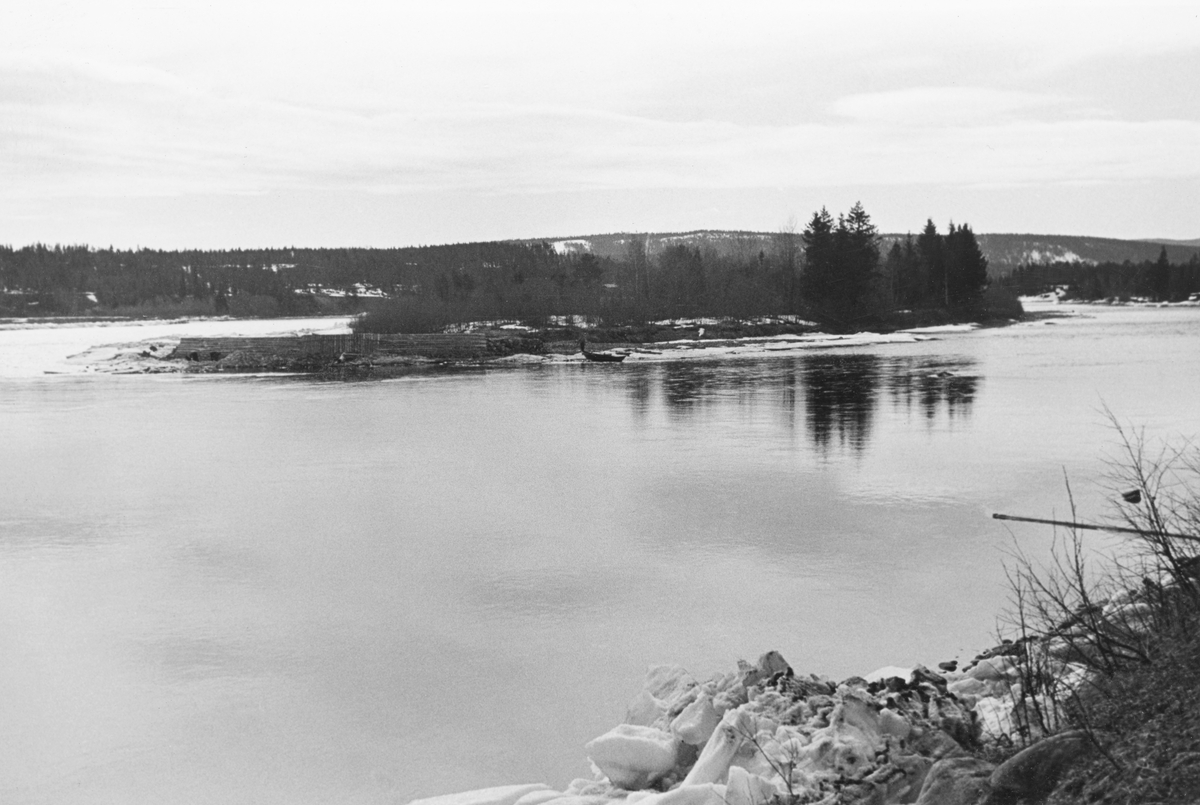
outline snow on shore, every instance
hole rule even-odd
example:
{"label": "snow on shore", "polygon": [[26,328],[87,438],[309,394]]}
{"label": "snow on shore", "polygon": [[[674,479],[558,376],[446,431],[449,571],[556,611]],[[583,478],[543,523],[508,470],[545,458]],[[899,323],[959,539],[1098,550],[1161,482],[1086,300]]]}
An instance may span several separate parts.
{"label": "snow on shore", "polygon": [[[719,340],[705,340],[687,339],[622,348],[605,349],[600,345],[593,345],[596,350],[628,355],[625,363],[689,360],[702,360],[794,354],[819,349],[855,347],[914,342],[932,340],[931,336],[916,332],[901,332],[886,334],[864,332],[844,335],[819,333]],[[568,354],[552,354],[534,357],[542,362],[579,362],[585,360],[581,353]]]}
{"label": "snow on shore", "polygon": [[190,319],[131,321],[48,322],[17,320],[0,320],[0,378],[18,378],[41,377],[48,374],[88,374],[96,372],[95,365],[126,353],[137,354],[144,350],[156,355],[168,354],[183,336],[265,336],[349,333],[350,316],[320,318],[235,320],[231,319]]}
{"label": "snow on shore", "polygon": [[[318,318],[237,320],[221,319],[68,322],[56,321],[0,320],[0,378],[26,378],[50,375],[77,375],[181,371],[183,364],[163,360],[185,336],[235,337],[349,333],[352,316]],[[975,329],[975,325],[943,325],[885,334],[866,332],[851,334],[811,333],[729,339],[687,339],[607,349],[627,356],[625,363],[731,359],[796,354],[817,349],[847,348],[919,342]],[[498,363],[571,363],[584,361],[583,354],[551,354],[539,355],[520,354],[490,361]]]}
{"label": "snow on shore", "polygon": [[[80,375],[151,371],[177,371],[181,367],[157,360],[169,354],[184,336],[268,336],[348,333],[352,316],[322,318],[243,320],[220,319],[64,322],[0,320],[0,378],[26,378],[50,375]],[[626,354],[628,363],[741,358],[791,354],[816,349],[841,348],[930,340],[934,334],[957,332],[971,327],[953,326],[884,334],[875,333],[839,334],[816,333],[719,340],[686,339],[611,350]],[[580,352],[575,354],[517,355],[497,361],[503,363],[571,363],[585,360]]]}

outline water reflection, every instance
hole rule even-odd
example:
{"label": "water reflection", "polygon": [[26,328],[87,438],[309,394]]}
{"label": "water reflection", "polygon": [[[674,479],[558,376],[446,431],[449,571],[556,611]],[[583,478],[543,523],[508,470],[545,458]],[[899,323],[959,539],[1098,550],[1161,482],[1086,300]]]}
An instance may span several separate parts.
{"label": "water reflection", "polygon": [[892,373],[889,385],[892,398],[898,405],[910,409],[917,404],[928,420],[934,418],[943,405],[951,418],[968,414],[977,389],[978,377],[970,373],[974,369],[972,362],[963,360],[951,361],[928,358],[913,362],[912,371]]}
{"label": "water reflection", "polygon": [[665,398],[669,411],[676,412],[702,402],[710,386],[724,385],[725,375],[712,365],[698,364],[684,364],[671,369],[663,376],[662,384]]}
{"label": "water reflection", "polygon": [[824,353],[799,357],[791,361],[768,361],[743,363],[700,362],[630,367],[622,374],[628,401],[640,420],[647,418],[659,405],[670,419],[686,420],[717,405],[768,406],[781,418],[788,432],[801,419],[812,444],[824,453],[835,447],[861,452],[869,446],[879,404],[889,400],[897,410],[915,412],[931,423],[943,413],[951,420],[969,415],[981,382],[973,359],[957,356],[890,356]]}
{"label": "water reflection", "polygon": [[799,368],[803,381],[806,410],[805,420],[812,440],[819,449],[828,450],[832,438],[836,435],[840,444],[849,446],[856,451],[863,451],[868,441],[881,374],[881,360],[875,355],[820,355],[803,360]]}

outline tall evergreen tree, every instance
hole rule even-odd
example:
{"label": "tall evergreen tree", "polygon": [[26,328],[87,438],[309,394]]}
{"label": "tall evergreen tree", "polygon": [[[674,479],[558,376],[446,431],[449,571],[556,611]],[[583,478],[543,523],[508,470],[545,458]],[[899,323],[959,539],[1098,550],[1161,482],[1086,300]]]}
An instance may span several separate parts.
{"label": "tall evergreen tree", "polygon": [[800,290],[805,300],[816,308],[821,309],[826,307],[834,291],[836,265],[835,261],[834,222],[827,210],[823,206],[820,211],[815,213],[802,233],[801,238],[804,245],[804,268],[800,278]]}
{"label": "tall evergreen tree", "polygon": [[987,269],[987,261],[983,254],[969,225],[964,224],[957,227],[951,224],[944,243],[944,256],[948,286],[948,303],[952,305],[965,305],[977,301],[988,284]]}
{"label": "tall evergreen tree", "polygon": [[802,234],[805,256],[805,267],[800,286],[806,300],[818,313],[843,325],[861,313],[870,300],[880,258],[878,233],[861,204],[857,202],[847,215],[839,215],[836,225],[825,208],[815,214]]}
{"label": "tall evergreen tree", "polygon": [[849,313],[859,313],[869,301],[879,266],[880,254],[878,231],[860,202],[856,202],[844,219],[845,246],[840,256],[841,268],[841,297],[844,301],[844,309]]}
{"label": "tall evergreen tree", "polygon": [[1165,246],[1163,246],[1157,259],[1150,271],[1150,291],[1155,301],[1168,301],[1170,294],[1170,282],[1171,266],[1167,256]]}
{"label": "tall evergreen tree", "polygon": [[929,304],[949,306],[949,300],[943,239],[931,219],[927,219],[927,224],[917,239],[917,249],[922,265],[922,273],[926,281],[923,297],[925,302]]}
{"label": "tall evergreen tree", "polygon": [[888,254],[886,265],[886,271],[890,284],[893,305],[905,308],[915,307],[922,303],[926,293],[927,279],[923,271],[924,265],[919,254],[913,237],[910,233],[902,242],[896,242]]}

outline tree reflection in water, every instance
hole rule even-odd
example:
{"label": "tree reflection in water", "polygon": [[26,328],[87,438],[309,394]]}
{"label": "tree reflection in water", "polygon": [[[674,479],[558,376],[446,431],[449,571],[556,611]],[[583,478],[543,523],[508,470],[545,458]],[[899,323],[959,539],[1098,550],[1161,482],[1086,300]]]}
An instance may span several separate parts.
{"label": "tree reflection in water", "polygon": [[806,357],[800,361],[806,407],[806,421],[813,443],[824,452],[835,434],[840,443],[860,452],[865,447],[869,436],[881,374],[881,359],[873,355],[826,355]]}
{"label": "tree reflection in water", "polygon": [[973,362],[963,359],[924,358],[910,362],[904,371],[894,371],[890,373],[888,388],[895,403],[910,409],[917,403],[927,419],[934,419],[943,404],[951,418],[968,414],[977,389],[978,379],[973,373],[974,367]]}
{"label": "tree reflection in water", "polygon": [[659,405],[671,419],[687,420],[704,410],[725,405],[764,404],[777,409],[788,432],[798,416],[803,419],[812,444],[824,453],[835,444],[859,452],[868,446],[880,399],[890,399],[896,408],[917,411],[930,422],[944,410],[951,420],[968,414],[977,393],[979,382],[973,359],[956,356],[892,356],[822,353],[798,357],[792,360],[686,362],[624,367],[621,373],[630,402],[639,418],[649,416]]}

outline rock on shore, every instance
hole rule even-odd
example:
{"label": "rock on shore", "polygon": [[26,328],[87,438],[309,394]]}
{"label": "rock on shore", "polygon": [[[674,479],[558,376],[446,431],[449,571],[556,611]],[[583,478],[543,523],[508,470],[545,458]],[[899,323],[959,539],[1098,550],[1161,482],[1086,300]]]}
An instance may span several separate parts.
{"label": "rock on shore", "polygon": [[777,651],[764,654],[755,665],[739,661],[738,669],[700,682],[678,666],[658,666],[649,670],[642,690],[628,708],[625,721],[585,746],[595,777],[575,780],[562,792],[540,784],[487,789],[417,801],[412,805],[760,805],[769,802],[971,805],[1045,796],[1063,768],[1086,749],[1080,735],[1067,733],[1035,745],[998,767],[969,755],[985,741],[1012,734],[1013,690],[1019,694],[1019,670],[1000,646],[961,671],[889,668],[839,682],[824,676],[798,676]]}

